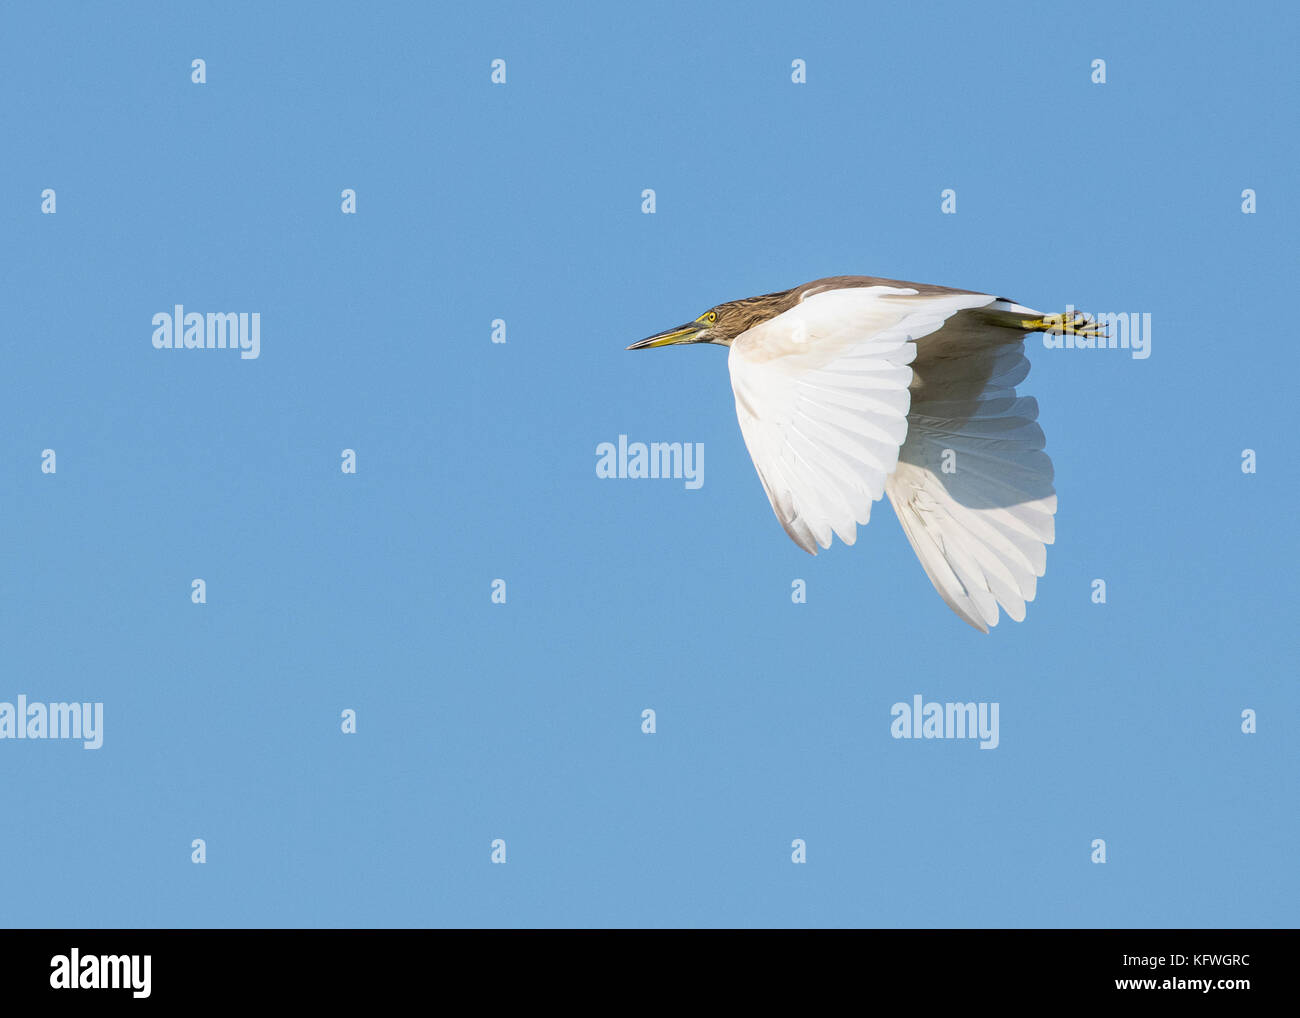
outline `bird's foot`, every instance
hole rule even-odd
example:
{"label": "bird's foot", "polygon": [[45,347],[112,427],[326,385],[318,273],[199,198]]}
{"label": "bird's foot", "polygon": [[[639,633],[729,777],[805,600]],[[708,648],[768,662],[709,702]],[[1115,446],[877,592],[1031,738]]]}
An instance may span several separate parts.
{"label": "bird's foot", "polygon": [[1108,338],[1105,326],[1094,321],[1091,316],[1079,311],[1072,311],[1061,314],[1051,314],[1042,318],[1026,320],[1021,323],[1026,329],[1061,335],[1065,334]]}

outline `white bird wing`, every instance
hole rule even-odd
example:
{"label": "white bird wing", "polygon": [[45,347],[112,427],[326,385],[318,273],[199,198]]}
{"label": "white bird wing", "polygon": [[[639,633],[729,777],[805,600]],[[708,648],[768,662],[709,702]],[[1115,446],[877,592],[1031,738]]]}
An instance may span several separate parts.
{"label": "white bird wing", "polygon": [[931,582],[948,605],[968,623],[984,632],[999,622],[999,604],[1015,621],[1023,621],[1026,602],[1034,600],[1037,579],[1045,573],[1046,545],[1053,543],[1056,505],[1052,463],[1046,452],[1035,399],[1018,396],[1015,387],[1029,372],[1022,336],[1009,328],[986,326],[959,330],[955,341],[936,342],[934,353],[921,343],[916,361],[908,435],[886,489],[903,528]]}
{"label": "white bird wing", "polygon": [[915,289],[885,286],[824,290],[739,335],[731,345],[728,362],[742,435],[777,518],[794,541],[810,553],[830,546],[833,534],[849,545],[856,540],[856,526],[868,523],[872,502],[882,497],[907,433],[915,340],[938,330],[953,313],[993,303],[994,296],[965,293],[920,296]]}

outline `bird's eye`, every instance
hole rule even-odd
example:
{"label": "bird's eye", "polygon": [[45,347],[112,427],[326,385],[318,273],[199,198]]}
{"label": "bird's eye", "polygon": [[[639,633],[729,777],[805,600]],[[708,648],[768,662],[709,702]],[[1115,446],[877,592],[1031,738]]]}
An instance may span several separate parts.
{"label": "bird's eye", "polygon": [[715,312],[709,312],[707,315],[707,321],[711,324],[715,322],[717,317]]}

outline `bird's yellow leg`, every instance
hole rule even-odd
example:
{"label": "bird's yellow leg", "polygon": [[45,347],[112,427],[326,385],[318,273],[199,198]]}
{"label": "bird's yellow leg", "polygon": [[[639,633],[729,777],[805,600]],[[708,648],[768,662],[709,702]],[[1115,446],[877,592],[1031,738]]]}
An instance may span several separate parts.
{"label": "bird's yellow leg", "polygon": [[1039,318],[1021,320],[1020,325],[1028,331],[1041,332],[1049,332],[1057,334],[1068,334],[1106,338],[1107,334],[1104,326],[1093,321],[1089,315],[1076,311],[1049,315]]}

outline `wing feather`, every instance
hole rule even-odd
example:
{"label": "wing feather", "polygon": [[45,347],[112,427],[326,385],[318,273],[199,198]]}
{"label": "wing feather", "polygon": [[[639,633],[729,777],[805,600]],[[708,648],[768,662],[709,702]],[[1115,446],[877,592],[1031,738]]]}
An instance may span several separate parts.
{"label": "wing feather", "polygon": [[1035,399],[1017,396],[1014,388],[1029,372],[1022,336],[1004,328],[984,326],[982,334],[973,327],[962,345],[949,345],[958,355],[928,358],[923,345],[919,352],[907,438],[887,490],[905,532],[928,577],[946,603],[969,624],[985,632],[999,621],[999,606],[1015,621],[1024,620],[1026,603],[1035,599],[1037,578],[1045,574],[1046,545],[1053,543],[1056,505],[1051,459],[1047,456]]}
{"label": "wing feather", "polygon": [[[872,503],[882,497],[907,435],[916,340],[940,329],[951,316],[965,309],[984,307],[997,299],[989,295],[965,293],[921,294],[907,287],[871,286],[824,290],[739,335],[730,347],[729,366],[742,434],[772,508],[791,539],[810,553],[829,547],[835,535],[848,545],[856,541],[856,527],[868,523]],[[966,568],[979,569],[974,559]]]}

